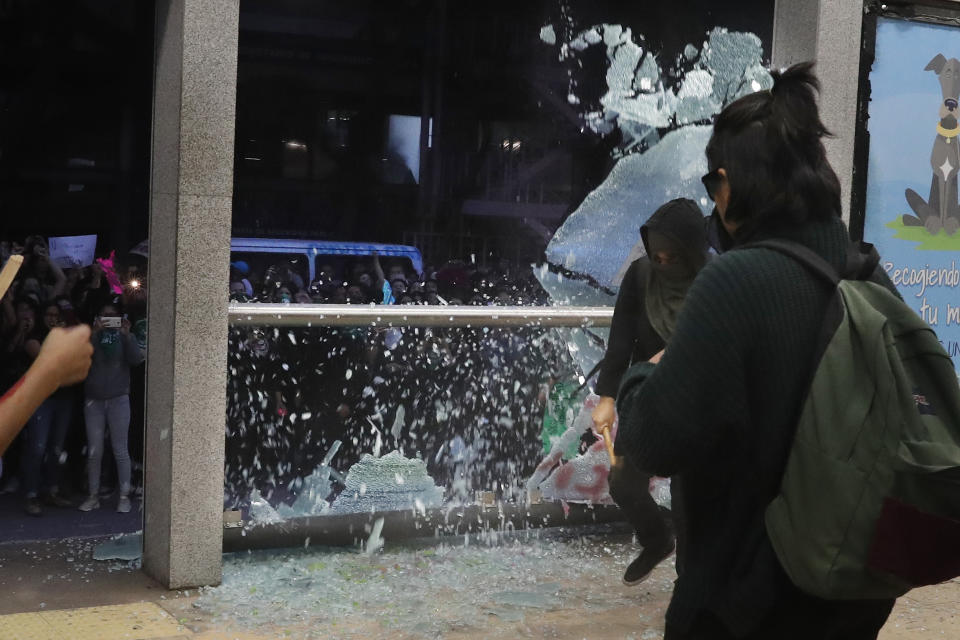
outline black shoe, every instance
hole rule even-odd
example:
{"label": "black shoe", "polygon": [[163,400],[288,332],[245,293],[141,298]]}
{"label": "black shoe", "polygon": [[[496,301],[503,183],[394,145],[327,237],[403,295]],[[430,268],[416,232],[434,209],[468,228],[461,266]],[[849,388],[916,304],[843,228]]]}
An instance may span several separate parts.
{"label": "black shoe", "polygon": [[25,512],[29,515],[36,517],[42,516],[43,511],[41,505],[40,501],[37,497],[27,498],[25,505]]}
{"label": "black shoe", "polygon": [[625,585],[630,586],[638,585],[647,579],[653,570],[664,560],[674,553],[675,549],[674,541],[670,540],[663,544],[656,547],[644,548],[640,555],[629,565],[623,577],[623,581]]}
{"label": "black shoe", "polygon": [[58,493],[49,493],[44,495],[43,501],[46,505],[61,508],[71,508],[75,505],[73,502],[65,498]]}

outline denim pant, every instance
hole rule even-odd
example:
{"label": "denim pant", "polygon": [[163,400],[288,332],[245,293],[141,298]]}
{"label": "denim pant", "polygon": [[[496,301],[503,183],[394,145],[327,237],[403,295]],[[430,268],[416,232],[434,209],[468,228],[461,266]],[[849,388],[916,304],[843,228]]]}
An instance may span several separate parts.
{"label": "denim pant", "polygon": [[65,389],[57,392],[44,401],[29,420],[25,432],[23,471],[24,490],[27,497],[37,497],[41,487],[41,481],[45,480],[47,490],[57,488],[61,473],[61,457],[68,430],[72,421],[73,403],[71,390]]}
{"label": "denim pant", "polygon": [[100,476],[105,437],[105,428],[109,427],[111,449],[116,462],[120,495],[126,495],[130,492],[131,470],[131,463],[128,447],[128,434],[130,423],[130,403],[128,394],[106,400],[86,399],[84,412],[86,423],[88,461],[87,467],[89,495],[97,495],[100,487]]}

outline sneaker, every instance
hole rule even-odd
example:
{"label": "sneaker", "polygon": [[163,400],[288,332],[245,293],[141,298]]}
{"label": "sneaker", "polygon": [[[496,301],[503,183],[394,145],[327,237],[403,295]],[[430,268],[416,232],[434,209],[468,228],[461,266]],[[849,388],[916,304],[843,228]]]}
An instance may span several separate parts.
{"label": "sneaker", "polygon": [[29,515],[36,517],[42,516],[43,511],[41,505],[40,500],[36,497],[27,497],[25,504],[25,512]]}
{"label": "sneaker", "polygon": [[675,543],[671,540],[666,543],[657,547],[645,548],[641,553],[628,567],[624,574],[623,579],[624,584],[628,586],[638,585],[647,579],[654,569],[664,560],[671,556],[675,550]]}
{"label": "sneaker", "polygon": [[129,513],[131,510],[131,501],[129,497],[125,495],[121,495],[119,498],[116,510],[119,513]]}
{"label": "sneaker", "polygon": [[55,492],[50,492],[52,493],[45,494],[42,501],[47,505],[62,508],[69,508],[74,506],[74,503]]}
{"label": "sneaker", "polygon": [[100,508],[100,503],[98,495],[91,495],[78,507],[80,511],[87,512]]}

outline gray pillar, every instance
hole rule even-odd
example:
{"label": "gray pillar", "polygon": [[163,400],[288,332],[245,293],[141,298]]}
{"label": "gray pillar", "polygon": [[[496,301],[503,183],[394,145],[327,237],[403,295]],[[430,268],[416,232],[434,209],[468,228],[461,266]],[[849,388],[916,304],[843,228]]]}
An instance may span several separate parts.
{"label": "gray pillar", "polygon": [[774,67],[784,67],[806,60],[817,60],[817,71],[822,85],[820,108],[823,121],[836,137],[824,141],[830,163],[838,174],[841,183],[844,221],[849,221],[860,57],[861,28],[863,15],[863,0],[776,0],[772,61]]}
{"label": "gray pillar", "polygon": [[234,130],[239,0],[158,0],[156,12],[150,239],[149,343],[148,347],[145,481],[144,570],[170,589],[217,584],[221,578],[228,271],[232,204]]}

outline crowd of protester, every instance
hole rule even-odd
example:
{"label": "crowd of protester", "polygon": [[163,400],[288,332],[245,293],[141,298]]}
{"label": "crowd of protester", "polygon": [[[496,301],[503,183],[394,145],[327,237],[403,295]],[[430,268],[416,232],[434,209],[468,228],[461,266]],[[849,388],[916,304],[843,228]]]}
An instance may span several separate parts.
{"label": "crowd of protester", "polygon": [[[310,473],[335,440],[343,443],[335,465],[342,470],[376,445],[425,458],[438,483],[456,484],[461,493],[522,475],[538,458],[543,381],[561,376],[566,349],[554,334],[542,330],[327,328],[280,331],[268,327],[231,330],[227,437],[227,502],[243,501],[254,487],[277,492]],[[85,323],[94,329],[95,362],[86,383],[61,390],[43,404],[4,456],[0,492],[21,498],[27,513],[38,516],[47,508],[98,509],[105,498],[121,512],[131,509],[130,498],[141,491],[144,359],[146,344],[146,282],[141,280],[145,264],[117,265],[99,260],[86,267],[62,268],[51,258],[44,237],[0,242],[0,264],[16,253],[25,256],[24,266],[0,305],[0,382],[7,389],[25,373],[50,328]],[[470,305],[525,305],[546,303],[545,294],[528,269],[521,271],[503,259],[487,266],[456,260],[417,272],[409,261],[375,255],[320,264],[313,283],[295,261],[279,260],[258,273],[238,259],[230,268],[230,298],[235,301],[287,303]],[[119,327],[105,325],[119,318]]]}
{"label": "crowd of protester", "polygon": [[[519,487],[540,460],[545,383],[577,376],[565,342],[556,331],[542,329],[358,327],[269,328],[232,329],[229,353],[227,472],[227,506],[238,506],[255,488],[275,506],[292,500],[300,480],[312,472],[336,440],[342,443],[332,465],[343,473],[366,452],[397,450],[425,461],[433,479],[462,499],[471,498],[475,490],[493,490],[507,494]],[[455,261],[413,273],[408,262],[373,255],[337,265],[320,263],[316,281],[305,282],[295,263],[277,263],[256,274],[246,262],[235,262],[230,270],[232,300],[289,303],[444,305],[545,305],[547,297],[528,268],[524,273],[504,260],[488,266]]]}
{"label": "crowd of protester", "polygon": [[[86,383],[59,390],[41,405],[4,456],[0,493],[21,495],[26,513],[41,517],[45,507],[97,509],[102,497],[115,496],[117,512],[131,511],[131,496],[140,490],[133,486],[132,467],[141,468],[143,428],[142,401],[146,331],[146,288],[140,283],[139,265],[117,266],[112,259],[97,261],[87,267],[63,268],[50,257],[47,241],[41,236],[0,240],[0,266],[17,253],[25,258],[14,283],[0,301],[0,389],[13,388],[37,356],[44,339],[53,328],[89,324],[93,329],[94,361]],[[110,441],[111,464],[101,465],[106,441]]]}
{"label": "crowd of protester", "polygon": [[304,269],[298,268],[298,259],[275,262],[260,273],[255,273],[247,262],[240,260],[231,263],[230,293],[233,300],[279,303],[471,305],[519,305],[546,304],[546,297],[529,268],[523,273],[507,260],[499,260],[493,265],[483,265],[454,259],[439,267],[427,266],[422,273],[416,273],[408,260],[380,258],[375,252],[371,258],[357,257],[347,261],[320,263],[314,282],[306,282]]}

